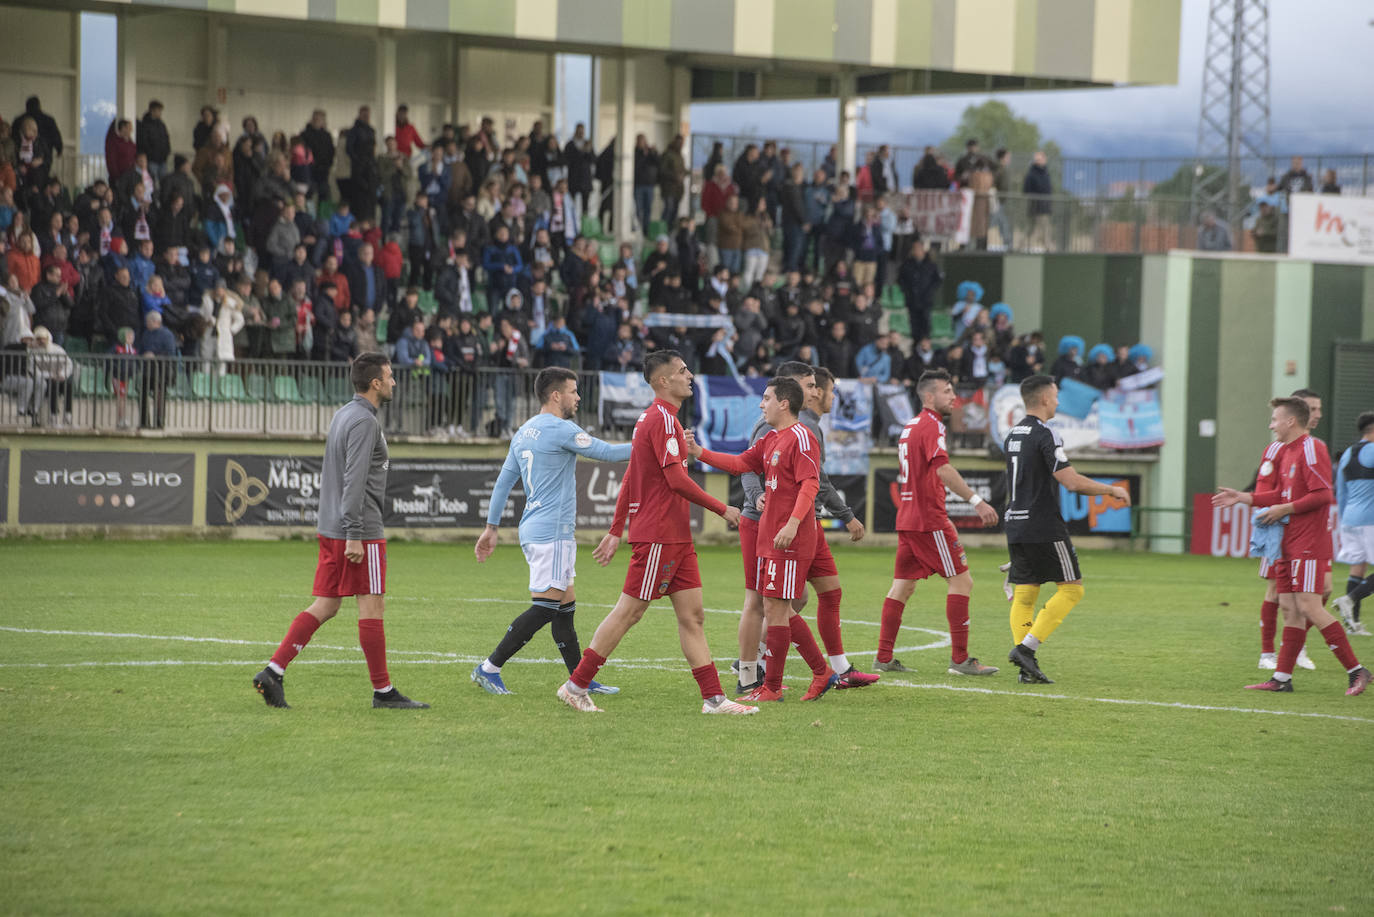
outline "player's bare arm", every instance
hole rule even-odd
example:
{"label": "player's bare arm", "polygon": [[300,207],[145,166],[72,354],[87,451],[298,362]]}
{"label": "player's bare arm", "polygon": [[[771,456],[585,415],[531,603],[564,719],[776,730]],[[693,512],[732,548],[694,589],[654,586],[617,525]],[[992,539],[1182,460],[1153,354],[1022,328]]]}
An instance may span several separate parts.
{"label": "player's bare arm", "polygon": [[968,486],[958,471],[950,464],[946,462],[937,469],[936,473],[944,485],[957,496],[974,507],[981,521],[987,525],[995,525],[998,519],[998,514],[992,507]]}
{"label": "player's bare arm", "polygon": [[485,562],[493,553],[498,540],[497,527],[489,524],[484,529],[477,541],[474,550],[476,560],[480,563]]}
{"label": "player's bare arm", "polygon": [[364,555],[364,548],[361,540],[349,539],[345,543],[344,556],[350,563],[361,563]]}
{"label": "player's bare arm", "polygon": [[1110,496],[1128,506],[1130,505],[1130,494],[1126,489],[1116,485],[1109,485],[1096,481],[1081,474],[1071,467],[1065,467],[1054,473],[1055,479],[1070,491],[1080,494]]}
{"label": "player's bare arm", "polygon": [[[856,516],[846,524],[846,528],[850,535],[851,542],[859,542],[866,536],[866,530],[863,524]],[[760,511],[762,510],[762,506],[760,506]]]}
{"label": "player's bare arm", "polygon": [[600,566],[605,567],[613,560],[621,541],[620,536],[607,532],[593,552],[593,557]]}

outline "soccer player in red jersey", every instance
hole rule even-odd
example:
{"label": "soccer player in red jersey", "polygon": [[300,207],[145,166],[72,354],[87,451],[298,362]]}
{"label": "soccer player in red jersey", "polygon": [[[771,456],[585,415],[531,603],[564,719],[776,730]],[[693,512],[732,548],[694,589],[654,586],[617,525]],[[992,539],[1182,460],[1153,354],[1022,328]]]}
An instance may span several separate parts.
{"label": "soccer player in red jersey", "polygon": [[654,599],[667,595],[675,610],[682,649],[702,693],[704,714],[753,714],[759,708],[735,703],[724,696],[705,636],[700,574],[690,528],[689,502],[702,506],[736,525],[740,513],[706,493],[687,476],[687,443],[676,413],[691,394],[692,374],[676,351],[656,351],[645,360],[644,376],[655,392],[655,400],[638,419],[633,432],[630,462],[620,490],[613,524],[592,555],[604,567],[614,558],[627,520],[633,552],[622,593],[612,611],[599,625],[580,662],[556,694],[565,703],[582,712],[602,712],[587,693],[593,679],[630,628],[638,622]]}
{"label": "soccer player in red jersey", "polygon": [[894,564],[894,578],[883,604],[876,668],[881,671],[912,671],[892,657],[905,607],[918,581],[937,573],[947,581],[946,612],[952,648],[949,674],[985,676],[997,673],[999,668],[984,665],[968,654],[969,604],[972,582],[965,554],[946,512],[946,488],[974,506],[983,524],[996,525],[998,512],[972,490],[949,462],[943,416],[951,409],[956,398],[949,373],[943,370],[924,371],[916,387],[924,409],[904,427],[899,439],[899,455],[897,526],[900,541]]}
{"label": "soccer player in red jersey", "polygon": [[1292,671],[1309,625],[1318,629],[1349,676],[1348,697],[1362,693],[1371,681],[1371,673],[1356,659],[1341,622],[1323,608],[1320,595],[1332,547],[1329,531],[1329,508],[1333,499],[1330,462],[1324,462],[1307,430],[1311,412],[1303,398],[1273,399],[1270,428],[1284,444],[1277,461],[1278,488],[1250,493],[1222,487],[1212,499],[1215,506],[1229,506],[1241,503],[1266,509],[1259,516],[1260,522],[1277,522],[1289,516],[1283,535],[1282,558],[1277,565],[1279,600],[1285,626],[1276,671],[1270,680],[1245,687],[1256,690],[1292,692]]}
{"label": "soccer player in red jersey", "polygon": [[[1268,581],[1261,609],[1261,655],[1257,668],[1273,670],[1277,667],[1275,643],[1279,605],[1275,565],[1266,559],[1261,559],[1259,575]],[[1277,456],[1283,444],[1276,439],[1265,449],[1252,491],[1274,490],[1279,488],[1277,473]],[[1305,388],[1294,391],[1290,397],[1301,398],[1309,407],[1308,433],[1315,429],[1322,417],[1322,400],[1316,392]],[[1297,657],[1296,664],[1305,669],[1315,669],[1315,664],[1310,658],[1304,645]],[[1331,591],[1331,575],[1329,562],[1323,585],[1322,603],[1324,607]],[[1329,466],[1329,454],[1324,443],[1313,437],[1314,446]]]}
{"label": "soccer player in red jersey", "polygon": [[756,583],[763,598],[769,659],[763,684],[741,698],[749,702],[781,701],[783,672],[788,645],[795,642],[814,676],[802,700],[815,700],[839,681],[803,618],[795,613],[791,602],[802,596],[816,552],[816,541],[820,534],[814,518],[814,502],[819,489],[820,460],[818,442],[797,418],[805,400],[800,383],[793,379],[777,376],[767,384],[760,406],[771,431],[739,456],[704,450],[693,442],[690,453],[705,463],[736,475],[749,471],[765,475],[766,500],[758,530]]}

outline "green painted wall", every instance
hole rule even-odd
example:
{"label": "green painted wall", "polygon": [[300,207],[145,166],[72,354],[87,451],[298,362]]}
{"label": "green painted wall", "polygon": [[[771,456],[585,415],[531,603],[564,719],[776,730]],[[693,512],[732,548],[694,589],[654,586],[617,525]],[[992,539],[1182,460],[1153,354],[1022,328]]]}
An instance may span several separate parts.
{"label": "green painted wall", "polygon": [[1060,337],[1071,334],[1081,336],[1089,348],[1102,339],[1104,323],[1103,298],[1106,282],[1106,257],[1086,255],[1046,255],[1042,291],[1043,316],[1041,325],[1049,352],[1055,355]]}
{"label": "green painted wall", "polygon": [[1142,289],[1144,265],[1142,256],[1132,255],[1112,255],[1105,258],[1104,282],[1102,301],[1103,318],[1102,339],[1113,346],[1125,344],[1131,345],[1141,340]]}
{"label": "green painted wall", "polygon": [[[1338,339],[1357,340],[1362,339],[1364,284],[1368,269],[1352,265],[1318,264],[1313,267],[1311,294],[1310,374],[1309,387],[1329,398],[1333,385],[1333,342]],[[1316,432],[1320,438],[1331,441],[1330,424],[1325,415]]]}
{"label": "green painted wall", "polygon": [[[1213,343],[1216,369],[1213,397],[1218,436],[1211,441],[1215,449],[1214,481],[1238,487],[1245,485],[1258,463],[1256,458],[1270,440],[1267,403],[1271,386],[1271,364],[1261,356],[1273,352],[1275,335],[1274,310],[1275,262],[1267,260],[1230,260],[1217,262],[1220,269],[1218,328],[1222,337]],[[1210,349],[1206,341],[1195,339],[1191,342],[1201,355]],[[1189,388],[1194,400],[1200,395],[1196,381]],[[1192,303],[1196,322],[1199,302]]]}
{"label": "green painted wall", "polygon": [[1004,270],[1007,258],[996,254],[959,254],[945,259],[945,279],[937,299],[947,309],[957,300],[956,290],[961,282],[971,279],[984,287],[983,303],[988,306],[1000,301],[1008,301],[1015,311],[1016,304],[1004,296]]}
{"label": "green painted wall", "polygon": [[[1220,339],[1222,266],[1219,260],[1193,260],[1190,290],[1190,313],[1188,319],[1187,389],[1188,395],[1185,434],[1186,461],[1184,467],[1185,495],[1213,489],[1216,463],[1216,437],[1202,437],[1198,427],[1202,420],[1217,420],[1217,399],[1219,379],[1218,344]],[[1165,361],[1178,358],[1171,354],[1164,356]]]}

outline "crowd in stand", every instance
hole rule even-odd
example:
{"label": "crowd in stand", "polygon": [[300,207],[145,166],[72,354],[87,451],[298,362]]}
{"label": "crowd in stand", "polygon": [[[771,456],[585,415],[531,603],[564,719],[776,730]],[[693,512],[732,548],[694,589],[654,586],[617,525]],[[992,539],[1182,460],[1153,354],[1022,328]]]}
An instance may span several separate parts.
{"label": "crowd in stand", "polygon": [[[202,108],[191,151],[173,153],[158,101],[135,124],[120,118],[109,125],[105,153],[109,176],[71,194],[50,169],[61,135],[35,98],[12,126],[0,122],[0,235],[5,348],[27,351],[80,343],[82,350],[188,358],[224,366],[239,358],[344,361],[364,350],[386,349],[399,371],[423,372],[435,382],[489,368],[568,366],[589,370],[639,371],[648,350],[674,348],[700,373],[767,376],[782,361],[797,359],[827,366],[839,377],[911,382],[927,366],[942,366],[970,385],[1023,377],[1044,363],[1038,334],[1016,336],[1007,304],[983,308],[978,285],[961,285],[953,341],[938,351],[931,342],[931,316],[944,275],[908,215],[887,205],[898,180],[888,147],[876,150],[854,177],[836,168],[833,154],[810,176],[773,142],[749,146],[729,165],[716,149],[702,174],[699,228],[680,135],[661,153],[639,135],[634,146],[634,210],[642,247],[610,237],[615,140],[597,152],[580,123],[565,143],[536,123],[524,137],[499,139],[490,117],[476,125],[448,125],[426,141],[400,106],[390,133],[380,137],[363,105],[352,124],[334,133],[320,110],[298,132],[267,135],[250,115],[236,133],[212,107]],[[988,159],[973,144],[952,168],[931,149],[912,175],[916,188],[1005,183],[1005,150]],[[481,415],[490,391],[496,414],[483,431],[500,434],[513,424],[510,387],[498,381],[479,387],[474,415]],[[883,307],[900,290],[910,328],[910,338],[890,332]],[[465,419],[460,398],[431,418],[441,428]]]}

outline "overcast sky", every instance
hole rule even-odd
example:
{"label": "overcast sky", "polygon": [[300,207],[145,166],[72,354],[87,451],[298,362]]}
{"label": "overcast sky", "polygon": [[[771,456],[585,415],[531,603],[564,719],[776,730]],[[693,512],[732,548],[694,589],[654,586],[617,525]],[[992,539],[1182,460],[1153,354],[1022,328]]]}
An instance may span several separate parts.
{"label": "overcast sky", "polygon": [[[1302,151],[1336,153],[1374,152],[1374,2],[1370,0],[1281,0],[1270,3],[1271,101],[1272,150],[1276,154]],[[1178,82],[1175,86],[1003,94],[999,96],[1021,115],[1039,123],[1045,138],[1057,140],[1066,153],[1083,156],[1168,155],[1192,153],[1196,148],[1208,0],[1183,0]],[[746,133],[800,139],[833,139],[838,109],[833,101],[789,103],[722,103],[693,105],[693,133]],[[913,145],[940,142],[953,131],[964,108],[991,96],[958,95],[872,99],[867,106],[867,125],[859,125],[859,141],[884,141]]]}

